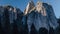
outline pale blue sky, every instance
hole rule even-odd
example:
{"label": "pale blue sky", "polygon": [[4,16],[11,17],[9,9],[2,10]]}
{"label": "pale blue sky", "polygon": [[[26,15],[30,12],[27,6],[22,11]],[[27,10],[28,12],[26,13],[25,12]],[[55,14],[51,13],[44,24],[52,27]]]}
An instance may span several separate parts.
{"label": "pale blue sky", "polygon": [[[1,5],[5,5],[9,4],[13,6],[21,9],[21,11],[25,11],[23,10],[27,7],[26,6],[30,0],[0,0],[0,7]],[[57,18],[60,16],[60,0],[40,0],[38,1],[45,2],[51,4],[54,10],[55,14]],[[38,0],[33,0],[35,4]]]}

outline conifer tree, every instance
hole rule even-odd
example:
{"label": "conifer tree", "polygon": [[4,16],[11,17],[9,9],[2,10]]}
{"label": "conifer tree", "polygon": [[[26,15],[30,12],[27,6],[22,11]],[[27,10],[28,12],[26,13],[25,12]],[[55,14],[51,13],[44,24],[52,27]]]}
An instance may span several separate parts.
{"label": "conifer tree", "polygon": [[13,25],[13,29],[12,33],[14,34],[18,34],[18,31],[16,22],[15,19]]}
{"label": "conifer tree", "polygon": [[9,12],[7,8],[5,8],[4,11],[4,15],[5,23],[5,27],[4,31],[6,34],[10,34],[10,25],[9,16]]}
{"label": "conifer tree", "polygon": [[35,27],[33,23],[31,26],[31,29],[30,34],[37,34],[37,29],[36,31]]}
{"label": "conifer tree", "polygon": [[55,33],[53,28],[50,27],[49,34],[54,34]]}
{"label": "conifer tree", "polygon": [[48,34],[48,30],[44,28],[40,28],[39,30],[39,34]]}

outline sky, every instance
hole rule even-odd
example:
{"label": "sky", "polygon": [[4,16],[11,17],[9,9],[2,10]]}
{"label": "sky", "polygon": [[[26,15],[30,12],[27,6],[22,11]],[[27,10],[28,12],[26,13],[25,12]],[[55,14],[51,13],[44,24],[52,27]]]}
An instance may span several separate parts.
{"label": "sky", "polygon": [[[25,11],[23,10],[25,9],[27,5],[30,0],[0,0],[0,6],[7,5],[9,4],[10,5],[14,7],[16,7],[20,9],[21,11]],[[54,10],[54,12],[57,18],[59,18],[60,16],[60,0],[33,0],[36,5],[37,1],[48,3],[51,5],[52,5],[52,6]]]}

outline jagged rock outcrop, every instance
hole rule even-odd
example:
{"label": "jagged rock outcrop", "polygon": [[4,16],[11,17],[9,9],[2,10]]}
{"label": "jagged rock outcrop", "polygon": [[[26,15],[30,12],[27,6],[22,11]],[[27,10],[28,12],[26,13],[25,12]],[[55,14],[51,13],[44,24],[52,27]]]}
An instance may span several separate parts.
{"label": "jagged rock outcrop", "polygon": [[30,1],[27,6],[24,12],[25,15],[31,11],[29,10],[32,10],[35,6],[34,2],[32,1]]}
{"label": "jagged rock outcrop", "polygon": [[[22,25],[22,19],[23,13],[20,9],[12,7],[13,6],[8,5],[6,6],[1,6],[0,9],[0,20],[3,31],[3,33],[8,34],[12,34],[12,30],[16,27],[13,26],[18,25],[16,26],[18,31],[19,33],[20,31],[20,29]],[[14,25],[14,23],[15,23],[15,24]]]}
{"label": "jagged rock outcrop", "polygon": [[[55,30],[58,26],[59,24],[57,22],[57,18],[55,16],[52,6],[46,3],[39,2],[38,1],[36,5],[32,10],[31,8],[29,12],[28,10],[26,15],[27,17],[27,21],[29,32],[32,30],[30,29],[32,24],[33,23],[37,31],[39,31],[40,28],[45,28],[49,31],[50,28],[53,28]],[[25,11],[24,14],[26,13]],[[32,4],[32,6],[33,6],[33,5]],[[28,8],[29,8],[29,7],[28,6]]]}

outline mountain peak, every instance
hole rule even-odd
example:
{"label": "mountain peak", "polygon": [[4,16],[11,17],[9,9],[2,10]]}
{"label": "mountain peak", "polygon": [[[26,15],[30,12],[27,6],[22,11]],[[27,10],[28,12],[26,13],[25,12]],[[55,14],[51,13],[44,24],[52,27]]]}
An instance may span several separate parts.
{"label": "mountain peak", "polygon": [[44,6],[43,7],[43,3],[38,1],[36,5],[36,9],[38,12],[39,13],[40,13],[44,16],[46,16],[46,10]]}
{"label": "mountain peak", "polygon": [[27,6],[24,12],[25,14],[29,13],[29,11],[35,7],[35,5],[33,1],[30,1]]}
{"label": "mountain peak", "polygon": [[42,10],[42,2],[40,2],[38,1],[36,5],[36,10],[38,11]]}

